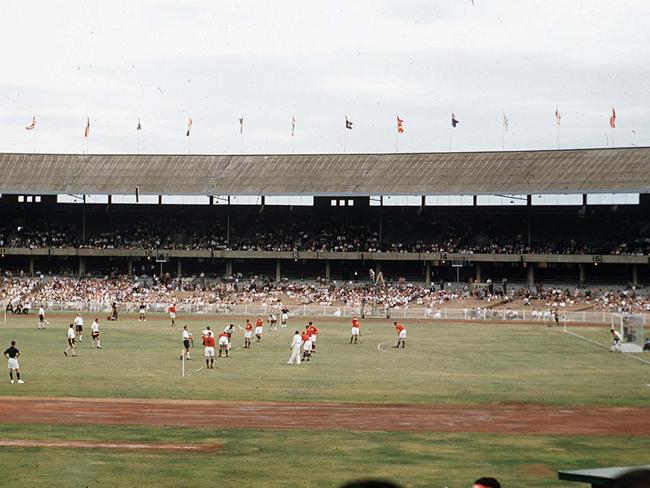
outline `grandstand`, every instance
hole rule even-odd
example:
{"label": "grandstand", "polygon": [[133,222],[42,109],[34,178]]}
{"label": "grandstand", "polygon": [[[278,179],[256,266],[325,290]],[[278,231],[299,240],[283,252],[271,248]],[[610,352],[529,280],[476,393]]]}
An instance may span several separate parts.
{"label": "grandstand", "polygon": [[169,274],[173,276],[265,276],[272,280],[367,280],[369,268],[391,280],[401,278],[437,287],[449,282],[477,283],[502,280],[531,287],[543,282],[587,286],[640,286],[649,281],[650,225],[650,148],[614,149],[510,152],[318,155],[246,155],[240,156],[166,155],[0,154],[0,211],[0,270],[13,274],[92,275]]}

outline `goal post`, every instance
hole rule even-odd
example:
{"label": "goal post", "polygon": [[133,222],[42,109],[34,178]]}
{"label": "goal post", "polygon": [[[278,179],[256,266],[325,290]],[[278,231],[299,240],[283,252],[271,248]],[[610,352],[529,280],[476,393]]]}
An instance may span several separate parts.
{"label": "goal post", "polygon": [[622,339],[621,348],[621,352],[642,352],[645,342],[645,322],[643,314],[621,313],[613,313],[611,320],[611,329],[618,331]]}

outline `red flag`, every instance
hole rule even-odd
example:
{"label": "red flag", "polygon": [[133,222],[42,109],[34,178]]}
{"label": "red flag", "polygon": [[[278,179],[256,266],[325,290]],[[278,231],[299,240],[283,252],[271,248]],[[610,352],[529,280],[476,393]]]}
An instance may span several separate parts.
{"label": "red flag", "polygon": [[36,119],[34,115],[33,118],[32,123],[27,126],[25,126],[25,129],[29,131],[34,129],[36,125]]}
{"label": "red flag", "polygon": [[559,107],[558,109],[557,107],[555,113],[556,125],[560,126],[561,120],[561,115],[559,111]]}
{"label": "red flag", "polygon": [[404,120],[397,116],[397,132],[400,134],[404,133],[404,129],[403,124]]}
{"label": "red flag", "polygon": [[89,117],[87,117],[87,123],[85,127],[84,133],[84,137],[87,138],[89,137],[90,125]]}
{"label": "red flag", "polygon": [[612,116],[611,114],[609,121],[611,129],[616,127],[616,113],[614,107],[612,107]]}

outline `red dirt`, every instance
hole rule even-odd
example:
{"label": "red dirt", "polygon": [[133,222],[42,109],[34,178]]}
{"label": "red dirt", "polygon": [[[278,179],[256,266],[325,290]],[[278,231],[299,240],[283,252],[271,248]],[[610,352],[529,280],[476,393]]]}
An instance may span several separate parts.
{"label": "red dirt", "polygon": [[606,435],[650,436],[650,407],[569,407],[521,404],[460,405],[436,405],[329,403],[175,400],[27,397],[3,397],[0,403],[0,423],[50,424],[132,425],[225,428],[330,430],[498,433],[509,434]]}
{"label": "red dirt", "polygon": [[158,451],[205,452],[215,452],[222,449],[224,445],[216,444],[207,444],[147,443],[121,442],[68,441],[38,440],[10,439],[0,439],[0,447],[46,447],[69,448],[77,449],[82,448],[94,449],[98,448],[109,449],[153,450]]}

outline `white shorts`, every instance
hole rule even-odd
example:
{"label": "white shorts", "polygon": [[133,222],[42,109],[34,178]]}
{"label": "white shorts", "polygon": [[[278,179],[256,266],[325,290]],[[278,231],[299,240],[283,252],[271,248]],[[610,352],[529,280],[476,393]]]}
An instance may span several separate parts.
{"label": "white shorts", "polygon": [[252,336],[252,331],[245,331],[244,334],[245,338],[251,338]]}
{"label": "white shorts", "polygon": [[304,342],[303,347],[304,351],[307,352],[311,351],[312,349],[312,342],[309,340],[308,340]]}
{"label": "white shorts", "polygon": [[8,368],[11,369],[19,369],[19,364],[17,358],[9,358],[8,361]]}
{"label": "white shorts", "polygon": [[311,335],[310,338],[311,342],[314,343],[316,342],[317,336],[318,335]]}
{"label": "white shorts", "polygon": [[221,346],[228,345],[229,341],[227,337],[220,337],[219,340],[219,345]]}
{"label": "white shorts", "polygon": [[360,335],[360,329],[355,327],[352,327],[351,332],[352,336],[356,336]]}
{"label": "white shorts", "polygon": [[211,358],[215,357],[215,348],[210,346],[209,347],[205,347],[205,349],[204,356],[207,358]]}
{"label": "white shorts", "polygon": [[262,335],[263,331],[263,328],[261,327],[256,327],[255,330],[255,334],[258,335]]}
{"label": "white shorts", "polygon": [[401,330],[399,333],[399,334],[398,338],[401,339],[406,339],[406,330]]}
{"label": "white shorts", "polygon": [[176,317],[176,313],[172,312],[170,312],[170,319],[174,320]]}
{"label": "white shorts", "polygon": [[281,318],[282,322],[286,322],[288,319],[288,314],[282,314]]}

